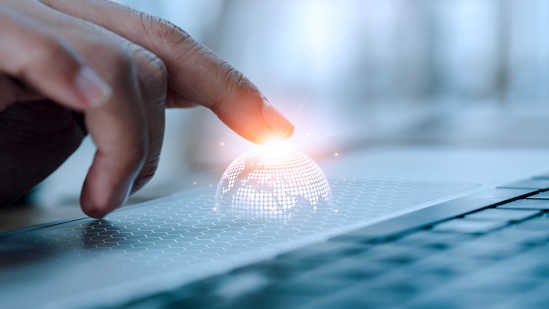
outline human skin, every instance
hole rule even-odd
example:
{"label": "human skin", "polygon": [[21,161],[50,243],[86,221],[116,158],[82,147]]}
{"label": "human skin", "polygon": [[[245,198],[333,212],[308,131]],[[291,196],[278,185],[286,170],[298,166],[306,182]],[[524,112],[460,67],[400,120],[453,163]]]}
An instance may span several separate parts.
{"label": "human skin", "polygon": [[123,204],[129,195],[143,186],[155,174],[161,150],[164,131],[165,108],[180,108],[200,105],[212,110],[224,123],[243,137],[253,142],[260,143],[273,136],[287,138],[293,134],[293,125],[270,104],[253,84],[240,73],[195,41],[181,29],[163,20],[105,0],[0,0],[0,180],[0,204],[7,204],[24,194],[58,168],[78,147],[88,133],[97,147],[94,158],[83,185],[81,195],[81,205],[84,212],[91,217],[100,218]]}

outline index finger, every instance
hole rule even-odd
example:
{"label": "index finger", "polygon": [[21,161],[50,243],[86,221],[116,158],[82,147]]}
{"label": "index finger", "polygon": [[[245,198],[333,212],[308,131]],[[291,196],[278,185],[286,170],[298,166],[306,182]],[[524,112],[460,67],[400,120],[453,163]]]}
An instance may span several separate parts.
{"label": "index finger", "polygon": [[218,58],[211,52],[191,38],[186,32],[168,22],[109,1],[101,0],[80,1],[62,0],[42,0],[42,2],[53,8],[74,16],[87,20],[106,28],[151,51],[163,59],[168,69],[168,89],[177,99],[168,101],[172,107],[181,107],[191,102],[210,108],[221,120],[240,135],[256,143],[261,143],[272,136],[287,138],[293,134],[294,126],[268,102],[251,82],[228,64]]}

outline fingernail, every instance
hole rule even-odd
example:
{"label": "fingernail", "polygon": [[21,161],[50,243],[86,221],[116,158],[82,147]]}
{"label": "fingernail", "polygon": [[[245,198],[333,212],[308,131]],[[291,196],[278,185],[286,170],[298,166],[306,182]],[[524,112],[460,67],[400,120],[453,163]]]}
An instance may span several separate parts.
{"label": "fingernail", "polygon": [[290,137],[293,133],[294,127],[282,114],[273,107],[267,99],[264,99],[264,104],[262,110],[264,119],[270,127],[278,133],[281,137],[286,138]]}
{"label": "fingernail", "polygon": [[110,96],[112,91],[110,86],[103,80],[89,67],[85,67],[80,70],[76,79],[76,85],[80,92],[84,97],[89,105],[94,107],[98,107],[106,103]]}

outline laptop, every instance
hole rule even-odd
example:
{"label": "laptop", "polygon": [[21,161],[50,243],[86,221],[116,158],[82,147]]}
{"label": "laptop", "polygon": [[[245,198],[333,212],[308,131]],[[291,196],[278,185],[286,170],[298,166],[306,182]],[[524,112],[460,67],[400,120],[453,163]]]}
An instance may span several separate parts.
{"label": "laptop", "polygon": [[[2,308],[367,308],[463,308],[478,307],[511,308],[547,308],[549,304],[549,220],[549,176],[540,165],[537,174],[519,164],[502,164],[492,172],[516,169],[514,175],[523,174],[523,179],[497,185],[488,185],[430,177],[426,180],[405,171],[418,168],[408,164],[399,174],[403,177],[384,177],[388,169],[380,168],[382,164],[397,168],[395,158],[385,154],[376,157],[359,152],[351,159],[339,158],[330,162],[317,162],[325,172],[330,191],[329,203],[320,205],[312,212],[277,213],[272,216],[228,211],[218,208],[216,187],[207,185],[155,200],[122,208],[101,220],[82,218],[39,225],[0,234],[0,297]],[[426,159],[425,165],[435,168],[436,162]],[[370,168],[363,168],[359,163],[370,161]],[[479,173],[487,174],[489,169],[478,167]],[[355,170],[354,177],[349,177],[345,170]],[[454,166],[456,173],[465,168]]]}

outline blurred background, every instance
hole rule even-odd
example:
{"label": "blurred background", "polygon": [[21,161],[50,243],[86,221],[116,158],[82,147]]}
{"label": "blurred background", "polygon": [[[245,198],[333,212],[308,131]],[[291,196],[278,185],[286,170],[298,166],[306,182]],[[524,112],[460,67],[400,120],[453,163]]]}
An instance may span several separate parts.
{"label": "blurred background", "polygon": [[[485,146],[536,146],[540,140],[530,132],[541,133],[533,118],[545,119],[545,103],[549,94],[549,38],[544,31],[549,25],[549,2],[542,0],[445,0],[441,1],[371,0],[300,0],[168,1],[127,0],[121,2],[165,18],[180,26],[246,75],[296,124],[296,142],[305,149],[316,154],[328,154],[338,150],[377,144],[399,144],[403,142]],[[169,121],[179,129],[168,130],[167,145],[176,140],[179,154],[185,158],[182,164],[191,169],[207,168],[229,161],[241,152],[247,144],[223,126],[207,111],[196,110],[191,112],[174,112]]]}
{"label": "blurred background", "polygon": [[[169,20],[181,27],[251,79],[296,126],[294,142],[314,159],[339,157],[360,148],[411,145],[499,149],[547,147],[549,81],[549,1],[541,0],[376,0],[261,0],[177,0],[125,0],[120,2]],[[207,175],[218,175],[231,160],[252,146],[226,128],[208,110],[169,110],[165,146],[159,171],[152,183],[136,196],[136,200],[160,196],[199,184],[215,185]],[[93,154],[93,145],[87,140],[66,165],[46,181],[34,196],[45,204],[76,204],[80,188]],[[75,181],[67,184],[67,176]]]}

